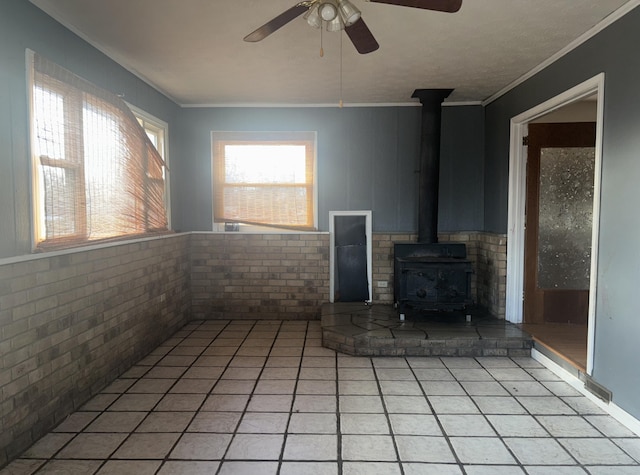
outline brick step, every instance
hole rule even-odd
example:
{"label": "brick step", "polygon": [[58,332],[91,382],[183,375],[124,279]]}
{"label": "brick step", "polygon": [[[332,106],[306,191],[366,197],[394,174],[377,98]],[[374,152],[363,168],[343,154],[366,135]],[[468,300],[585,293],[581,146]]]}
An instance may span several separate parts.
{"label": "brick step", "polygon": [[398,313],[391,305],[366,305],[362,303],[326,303],[321,308],[321,322],[323,338],[323,346],[347,354],[361,356],[459,356],[463,357],[496,356],[518,357],[530,356],[533,343],[532,337],[513,324],[475,311],[471,312],[471,321],[467,321],[467,313],[451,312],[416,312],[408,315],[404,321],[400,321]]}

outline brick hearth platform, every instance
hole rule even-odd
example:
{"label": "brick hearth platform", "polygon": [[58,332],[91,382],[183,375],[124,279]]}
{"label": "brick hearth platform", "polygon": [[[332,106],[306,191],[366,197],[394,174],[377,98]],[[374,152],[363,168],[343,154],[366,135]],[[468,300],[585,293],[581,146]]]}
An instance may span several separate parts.
{"label": "brick hearth platform", "polygon": [[408,314],[405,321],[400,321],[397,310],[390,305],[366,305],[362,303],[325,303],[321,309],[321,320],[323,340],[323,346],[351,355],[372,356],[491,356],[507,356],[511,357],[530,356],[533,340],[529,335],[511,323],[472,311],[471,321],[467,321],[466,313],[446,312],[431,313],[427,312],[419,312]]}

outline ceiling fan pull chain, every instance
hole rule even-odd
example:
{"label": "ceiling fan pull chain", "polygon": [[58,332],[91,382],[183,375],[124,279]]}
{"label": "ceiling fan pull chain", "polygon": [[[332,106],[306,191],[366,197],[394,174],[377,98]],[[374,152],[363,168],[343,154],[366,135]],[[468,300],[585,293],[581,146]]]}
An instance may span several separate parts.
{"label": "ceiling fan pull chain", "polygon": [[339,83],[340,91],[339,108],[343,108],[343,36],[344,35],[340,34],[340,62],[339,67],[340,65]]}
{"label": "ceiling fan pull chain", "polygon": [[323,42],[323,29],[321,25],[320,30],[320,57],[324,57]]}

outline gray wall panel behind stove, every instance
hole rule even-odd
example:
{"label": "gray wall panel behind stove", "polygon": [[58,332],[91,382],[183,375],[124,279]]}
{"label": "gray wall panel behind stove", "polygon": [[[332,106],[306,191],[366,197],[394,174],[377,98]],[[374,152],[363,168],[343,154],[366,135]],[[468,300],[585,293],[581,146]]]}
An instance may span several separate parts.
{"label": "gray wall panel behind stove", "polygon": [[[329,210],[373,210],[373,232],[417,232],[418,168],[420,144],[420,107],[346,107],[342,109],[326,107],[266,108],[183,108],[176,132],[180,141],[181,153],[172,157],[172,206],[174,227],[183,231],[212,229],[211,130],[268,131],[299,130],[317,131],[318,212],[319,231],[329,231]],[[482,107],[478,106],[443,107],[443,128],[440,200],[440,231],[482,230],[482,187],[481,172],[483,168],[482,141]]]}

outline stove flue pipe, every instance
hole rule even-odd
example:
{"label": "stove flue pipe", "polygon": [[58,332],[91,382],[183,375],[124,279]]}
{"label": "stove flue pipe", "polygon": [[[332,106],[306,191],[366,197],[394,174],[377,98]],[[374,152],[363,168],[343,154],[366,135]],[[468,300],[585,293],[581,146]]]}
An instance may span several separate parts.
{"label": "stove flue pipe", "polygon": [[438,219],[438,205],[440,154],[441,114],[441,105],[444,100],[454,90],[450,89],[416,89],[411,98],[418,98],[422,104],[421,125],[421,139],[419,168],[418,219],[418,242],[425,243],[437,243]]}

